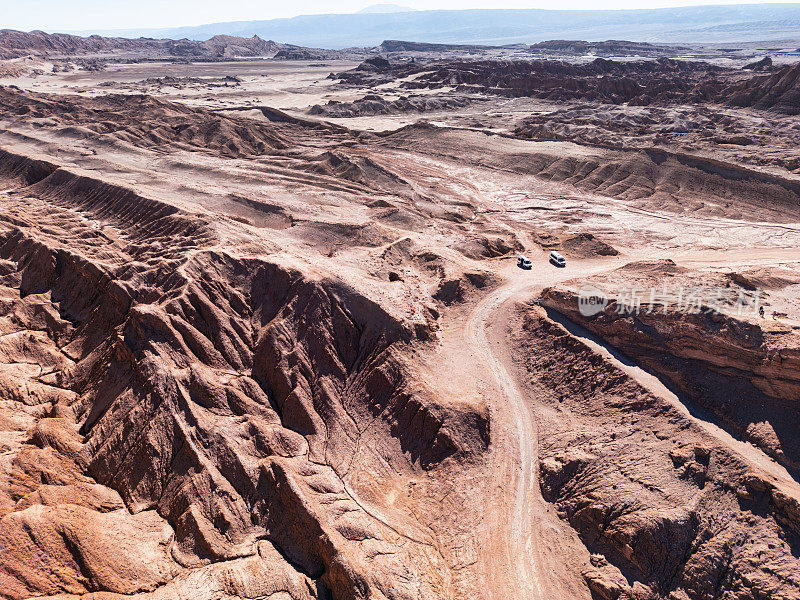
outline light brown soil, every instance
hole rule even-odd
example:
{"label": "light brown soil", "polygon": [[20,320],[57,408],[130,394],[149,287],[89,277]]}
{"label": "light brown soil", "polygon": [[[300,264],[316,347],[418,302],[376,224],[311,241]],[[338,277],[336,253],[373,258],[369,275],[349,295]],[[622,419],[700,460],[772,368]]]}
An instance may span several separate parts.
{"label": "light brown soil", "polygon": [[[151,76],[218,77],[262,64],[128,65],[85,76],[30,77],[0,91],[0,598],[387,598],[690,598],[800,598],[800,489],[797,483],[797,421],[800,231],[800,181],[788,168],[740,160],[728,152],[688,151],[677,141],[655,150],[624,141],[619,147],[575,141],[515,139],[504,102],[528,114],[536,101],[491,99],[441,115],[451,125],[484,113],[504,134],[419,123],[380,135],[366,133],[418,120],[406,115],[315,121],[304,112],[328,94],[350,102],[368,93],[321,81],[328,68],[267,63],[244,76],[243,89],[199,85],[106,96],[107,91],[142,91],[145,84],[98,86],[104,80],[136,82]],[[719,283],[764,290],[768,320],[726,320],[724,331],[674,312],[636,320],[581,321],[574,294],[586,282],[607,290],[664,283]],[[784,118],[735,109],[770,121],[778,132],[765,152],[778,154],[790,138]],[[551,248],[568,258],[562,270],[546,262]],[[530,272],[515,267],[520,252],[534,261]]]}

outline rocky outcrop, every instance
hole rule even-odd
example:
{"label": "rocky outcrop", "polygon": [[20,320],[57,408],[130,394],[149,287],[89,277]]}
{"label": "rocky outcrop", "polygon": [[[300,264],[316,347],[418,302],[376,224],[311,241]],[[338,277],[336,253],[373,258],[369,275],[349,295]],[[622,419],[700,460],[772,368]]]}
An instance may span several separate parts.
{"label": "rocky outcrop", "polygon": [[637,42],[621,40],[611,40],[591,42],[576,40],[550,40],[531,44],[528,48],[531,52],[539,54],[571,55],[580,56],[590,55],[611,56],[674,56],[690,50],[688,47],[663,45],[644,42]]}
{"label": "rocky outcrop", "polygon": [[279,50],[271,57],[277,60],[296,60],[300,61],[317,60],[352,60],[354,55],[363,55],[364,51],[360,49],[335,50],[303,47],[289,44],[278,44]]}
{"label": "rocky outcrop", "polygon": [[539,302],[579,323],[653,372],[667,379],[696,403],[717,415],[731,432],[750,441],[780,462],[796,471],[800,468],[800,437],[795,424],[784,417],[794,412],[800,392],[800,346],[796,337],[782,329],[774,330],[747,319],[706,309],[693,314],[682,312],[676,305],[651,307],[645,306],[636,315],[619,309],[624,299],[611,296],[605,310],[589,318],[579,313],[577,292],[568,289],[550,288],[542,293]]}
{"label": "rocky outcrop", "polygon": [[742,67],[743,70],[748,70],[759,71],[770,70],[773,65],[773,61],[770,56],[766,56],[762,59],[751,63],[749,63]]}
{"label": "rocky outcrop", "polygon": [[464,107],[470,104],[472,100],[466,97],[449,95],[445,96],[420,95],[402,96],[395,100],[387,100],[375,94],[369,94],[353,102],[346,102],[330,101],[324,105],[313,105],[308,112],[312,115],[318,115],[327,117],[344,118],[374,115],[403,113],[410,112],[424,112],[448,110]]}
{"label": "rocky outcrop", "polygon": [[[276,153],[287,147],[287,140],[269,123],[258,124],[236,117],[224,116],[202,109],[196,109],[142,95],[110,95],[87,101],[71,97],[52,96],[26,92],[0,86],[0,114],[7,117],[44,118],[50,117],[57,119],[64,134],[79,137],[96,137],[98,144],[105,145],[121,142],[149,148],[168,145],[185,150],[211,152],[224,156],[246,156]],[[100,122],[97,117],[98,111],[102,111],[104,119]]]}
{"label": "rocky outcrop", "polygon": [[[609,104],[627,104],[633,106],[662,106],[680,103],[694,105],[712,102],[773,110],[787,114],[798,114],[798,65],[789,65],[769,75],[758,75],[742,81],[737,72],[702,62],[677,60],[663,56],[655,60],[633,61],[617,61],[599,58],[585,64],[576,64],[554,60],[508,61],[486,60],[453,60],[426,65],[412,61],[389,61],[379,57],[364,62],[355,69],[333,76],[343,83],[351,85],[375,85],[419,75],[400,84],[403,88],[412,89],[452,87],[463,93],[500,95],[512,97],[532,97],[561,102],[576,100]],[[563,44],[565,52],[582,52],[579,42],[545,42],[560,52]],[[757,71],[770,69],[771,59],[767,58],[744,68]],[[644,44],[641,50],[646,53],[661,54],[661,49]],[[536,51],[549,52],[548,46]],[[635,51],[633,46],[622,52]]]}
{"label": "rocky outcrop", "polygon": [[595,598],[651,598],[726,599],[796,598],[800,593],[800,566],[796,558],[796,537],[800,529],[796,516],[798,489],[792,481],[780,480],[747,463],[669,404],[649,392],[546,316],[539,307],[527,307],[523,312],[520,330],[515,335],[517,355],[539,398],[550,407],[540,412],[540,479],[543,496],[555,506],[560,516],[573,526],[592,555],[583,575]]}
{"label": "rocky outcrop", "polygon": [[769,110],[790,115],[800,114],[800,62],[793,65],[788,65],[769,75],[759,75],[727,89],[724,95],[729,103],[734,106],[749,107]]}
{"label": "rocky outcrop", "polygon": [[419,52],[423,53],[472,50],[479,50],[495,48],[500,48],[497,46],[455,44],[443,44],[394,40],[385,40],[376,48],[380,51],[385,52]]}
{"label": "rocky outcrop", "polygon": [[271,56],[283,46],[272,41],[266,41],[256,36],[250,38],[222,35],[215,36],[205,41],[139,38],[133,39],[100,36],[96,35],[85,37],[59,33],[51,34],[40,31],[24,32],[6,29],[0,31],[0,57],[8,59],[31,54],[46,57],[116,56],[150,58],[164,58],[173,57],[203,59],[219,59],[223,58]]}
{"label": "rocky outcrop", "polygon": [[636,104],[664,103],[676,99],[686,101],[692,97],[701,98],[704,94],[697,84],[722,70],[706,63],[681,61],[663,58],[653,61],[619,62],[598,58],[590,63],[581,65],[558,61],[454,61],[435,67],[431,72],[422,74],[413,81],[404,83],[404,87],[428,87],[455,86],[457,90],[481,92],[516,97],[529,96],[557,101],[576,99],[617,104],[628,102]]}
{"label": "rocky outcrop", "polygon": [[50,175],[58,168],[57,165],[42,160],[38,160],[8,152],[4,150],[0,149],[0,180],[3,186],[12,188],[31,185],[40,181]]}
{"label": "rocky outcrop", "polygon": [[347,85],[356,86],[373,86],[391,82],[397,79],[420,73],[425,70],[426,66],[413,60],[405,61],[391,61],[382,56],[374,56],[365,60],[354,69],[338,73],[332,73],[329,77]]}
{"label": "rocky outcrop", "polygon": [[615,256],[619,255],[619,251],[610,245],[589,233],[581,233],[570,237],[562,241],[561,246],[564,250],[568,251],[571,256],[583,257],[606,256]]}

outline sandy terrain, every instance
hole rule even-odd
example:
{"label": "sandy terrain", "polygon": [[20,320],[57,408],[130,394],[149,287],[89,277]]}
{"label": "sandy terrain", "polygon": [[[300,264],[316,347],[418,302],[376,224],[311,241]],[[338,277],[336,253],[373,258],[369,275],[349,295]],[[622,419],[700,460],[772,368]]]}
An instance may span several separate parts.
{"label": "sandy terrain", "polygon": [[[690,95],[638,107],[607,96],[547,98],[462,87],[482,66],[446,66],[453,78],[440,81],[434,68],[395,77],[394,66],[361,69],[382,79],[363,83],[358,60],[109,63],[101,71],[56,72],[46,69],[0,80],[0,597],[12,599],[478,598],[727,599],[800,598],[800,431],[797,417],[800,377],[800,189],[797,117],[782,111],[797,98],[780,65],[763,75],[726,68],[717,75],[756,103],[781,96],[774,106],[735,106]],[[737,314],[732,300],[718,311],[681,312],[676,300],[641,314],[615,312],[627,290],[665,287],[724,291],[759,302],[766,314]],[[579,311],[578,296],[586,284],[608,295],[607,309],[589,317]],[[564,269],[547,262],[551,249],[565,254]],[[533,269],[518,269],[515,257],[526,254]],[[566,90],[557,76],[546,85]],[[724,143],[748,135],[752,143]]]}

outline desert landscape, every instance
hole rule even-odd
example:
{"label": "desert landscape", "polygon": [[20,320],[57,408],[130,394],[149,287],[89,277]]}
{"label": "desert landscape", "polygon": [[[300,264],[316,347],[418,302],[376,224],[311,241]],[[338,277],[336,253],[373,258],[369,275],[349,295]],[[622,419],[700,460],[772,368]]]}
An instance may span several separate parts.
{"label": "desert landscape", "polygon": [[0,55],[0,598],[11,600],[279,600],[378,599],[787,600],[800,598],[800,37],[726,44],[559,40],[495,45],[385,41],[379,46],[325,49],[223,34],[204,40],[83,36],[1,30]]}

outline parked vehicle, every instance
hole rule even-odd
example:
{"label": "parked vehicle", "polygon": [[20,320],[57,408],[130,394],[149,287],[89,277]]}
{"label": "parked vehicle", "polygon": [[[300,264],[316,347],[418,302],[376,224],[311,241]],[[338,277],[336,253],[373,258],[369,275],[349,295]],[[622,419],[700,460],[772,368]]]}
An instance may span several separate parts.
{"label": "parked vehicle", "polygon": [[556,251],[551,251],[550,256],[550,262],[554,264],[555,266],[560,267],[566,267],[566,260],[561,254]]}
{"label": "parked vehicle", "polygon": [[528,270],[532,268],[532,263],[530,259],[522,255],[520,255],[517,260],[517,266],[522,269]]}

